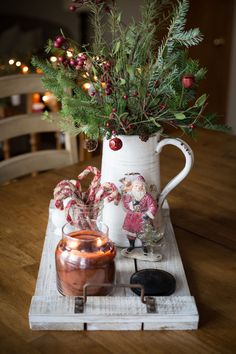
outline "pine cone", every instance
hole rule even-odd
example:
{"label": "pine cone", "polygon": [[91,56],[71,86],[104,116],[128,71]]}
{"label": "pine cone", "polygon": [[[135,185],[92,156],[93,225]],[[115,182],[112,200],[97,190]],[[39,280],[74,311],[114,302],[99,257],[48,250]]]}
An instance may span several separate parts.
{"label": "pine cone", "polygon": [[96,150],[98,146],[98,142],[95,140],[90,139],[86,139],[85,142],[85,150],[86,148],[88,152],[92,152]]}
{"label": "pine cone", "polygon": [[148,141],[149,137],[149,135],[144,134],[140,134],[139,136],[140,140],[144,142]]}

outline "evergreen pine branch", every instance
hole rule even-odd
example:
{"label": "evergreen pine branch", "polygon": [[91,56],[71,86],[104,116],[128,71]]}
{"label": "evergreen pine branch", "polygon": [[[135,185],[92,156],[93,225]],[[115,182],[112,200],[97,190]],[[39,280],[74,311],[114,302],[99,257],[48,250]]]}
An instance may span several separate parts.
{"label": "evergreen pine branch", "polygon": [[93,52],[97,54],[102,55],[106,54],[104,53],[105,43],[103,38],[104,32],[104,27],[103,22],[104,24],[103,17],[103,5],[99,6],[95,5],[97,4],[90,3],[89,8],[92,14],[91,18],[93,27],[94,28],[93,39]]}
{"label": "evergreen pine branch", "polygon": [[187,19],[187,15],[189,8],[189,0],[181,0],[183,1],[178,1],[178,5],[176,6],[174,10],[172,19],[171,23],[169,27],[169,36],[176,33],[180,33],[183,32]]}
{"label": "evergreen pine branch", "polygon": [[179,33],[177,33],[173,36],[173,40],[177,42],[181,45],[187,47],[194,46],[198,44],[202,41],[203,37],[198,28],[193,28],[195,29],[190,29],[190,30]]}
{"label": "evergreen pine branch", "polygon": [[49,76],[50,77],[55,77],[53,76],[57,75],[57,71],[47,59],[46,61],[35,56],[33,56],[31,61],[32,65],[36,67],[41,69],[45,75]]}
{"label": "evergreen pine branch", "polygon": [[225,124],[221,124],[217,123],[217,122],[219,118],[216,114],[212,113],[205,115],[203,120],[197,122],[197,126],[205,129],[219,131],[228,133],[232,132],[232,128]]}
{"label": "evergreen pine branch", "polygon": [[228,133],[232,132],[232,128],[227,125],[220,124],[206,123],[197,123],[197,126],[200,127],[204,128],[205,129],[216,131]]}
{"label": "evergreen pine branch", "polygon": [[64,94],[64,92],[63,88],[59,85],[58,86],[58,82],[56,78],[50,78],[44,77],[41,79],[44,86],[48,91],[52,92],[57,99],[61,100]]}
{"label": "evergreen pine branch", "polygon": [[47,45],[45,47],[45,52],[48,54],[51,52],[54,47],[53,46],[53,41],[50,39],[49,38]]}
{"label": "evergreen pine branch", "polygon": [[163,59],[165,55],[171,56],[176,45],[180,43],[184,46],[188,47],[192,45],[191,43],[198,43],[202,40],[202,36],[197,28],[189,31],[184,31],[184,27],[186,22],[186,17],[189,7],[189,0],[178,1],[178,6],[174,10],[171,23],[170,23],[167,34],[163,41],[158,50],[156,65],[159,68],[163,66],[164,59]]}
{"label": "evergreen pine branch", "polygon": [[203,79],[205,76],[207,72],[206,68],[200,68],[199,71],[198,69],[196,73],[195,71],[195,78],[197,82]]}

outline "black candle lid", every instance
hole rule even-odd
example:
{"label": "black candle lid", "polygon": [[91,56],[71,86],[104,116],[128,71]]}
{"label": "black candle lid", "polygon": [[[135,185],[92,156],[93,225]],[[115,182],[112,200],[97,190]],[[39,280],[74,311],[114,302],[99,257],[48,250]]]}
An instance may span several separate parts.
{"label": "black candle lid", "polygon": [[[157,269],[143,269],[133,274],[130,279],[130,284],[140,284],[144,286],[146,296],[166,296],[170,295],[175,292],[176,286],[176,281],[173,275],[165,271]],[[141,294],[141,290],[137,288],[131,290],[136,294],[139,295]]]}

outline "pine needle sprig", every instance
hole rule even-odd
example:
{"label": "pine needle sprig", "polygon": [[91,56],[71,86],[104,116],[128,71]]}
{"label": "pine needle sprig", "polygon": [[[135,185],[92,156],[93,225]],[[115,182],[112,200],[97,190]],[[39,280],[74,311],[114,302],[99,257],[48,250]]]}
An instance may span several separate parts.
{"label": "pine needle sprig", "polygon": [[96,53],[100,53],[101,55],[105,55],[104,50],[105,46],[104,35],[104,19],[103,10],[102,6],[95,6],[97,5],[91,2],[89,5],[89,9],[91,12],[91,17],[92,27],[94,28],[93,39],[93,52]]}
{"label": "pine needle sprig", "polygon": [[198,45],[203,39],[203,37],[198,28],[194,28],[187,31],[184,31],[180,33],[177,33],[172,37],[174,41],[175,41],[181,45],[187,47],[187,48],[193,46]]}

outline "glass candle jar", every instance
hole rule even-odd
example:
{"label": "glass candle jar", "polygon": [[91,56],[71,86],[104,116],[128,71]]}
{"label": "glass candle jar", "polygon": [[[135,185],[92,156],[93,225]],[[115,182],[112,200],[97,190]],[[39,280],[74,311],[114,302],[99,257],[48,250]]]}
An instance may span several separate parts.
{"label": "glass candle jar", "polygon": [[[108,227],[101,222],[95,220],[91,220],[85,229],[81,228],[81,224],[65,224],[62,230],[62,238],[57,246],[55,255],[56,259],[57,286],[58,290],[62,295],[75,296],[79,296],[83,295],[83,286],[87,283],[97,284],[108,283],[112,284],[114,282],[115,274],[115,266],[114,259],[116,252],[114,245],[108,238]],[[88,295],[106,295],[110,292],[110,288],[105,288],[100,285],[88,289]]]}

